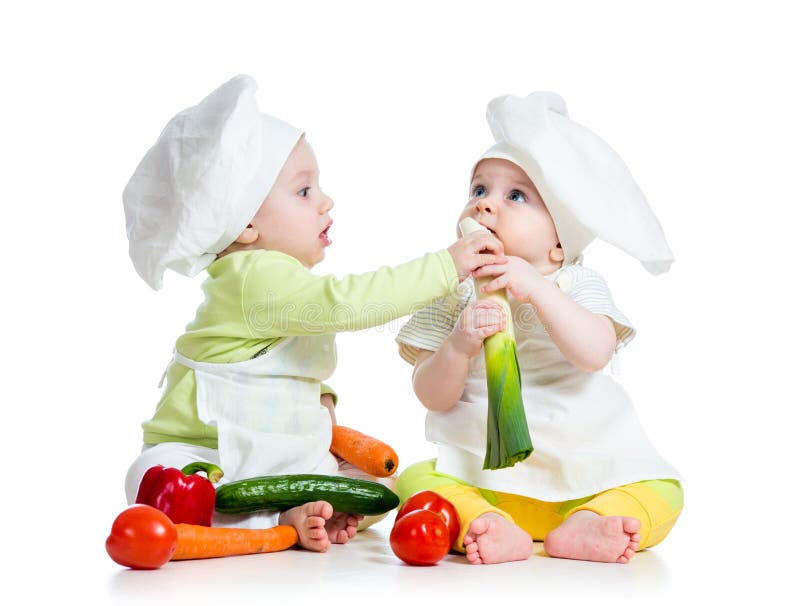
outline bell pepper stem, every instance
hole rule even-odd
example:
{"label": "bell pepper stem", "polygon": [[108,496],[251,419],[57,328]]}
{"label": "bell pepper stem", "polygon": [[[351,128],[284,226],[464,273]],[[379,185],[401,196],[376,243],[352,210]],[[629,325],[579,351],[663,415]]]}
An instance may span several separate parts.
{"label": "bell pepper stem", "polygon": [[184,475],[190,475],[200,471],[205,472],[207,477],[210,482],[215,483],[219,481],[223,476],[224,474],[221,468],[211,463],[203,462],[193,462],[182,468],[181,471]]}

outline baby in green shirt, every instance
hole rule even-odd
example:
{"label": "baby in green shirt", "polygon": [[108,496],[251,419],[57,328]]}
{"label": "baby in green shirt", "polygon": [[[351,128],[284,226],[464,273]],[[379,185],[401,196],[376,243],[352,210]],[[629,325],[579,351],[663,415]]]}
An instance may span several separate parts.
{"label": "baby in green shirt", "polygon": [[[131,256],[138,273],[154,288],[160,288],[166,268],[188,275],[208,271],[203,287],[205,299],[176,345],[173,360],[165,373],[166,387],[153,417],[144,423],[144,448],[129,469],[125,483],[128,502],[134,502],[141,477],[153,464],[181,468],[194,460],[218,464],[225,472],[224,482],[259,476],[300,473],[345,474],[329,451],[336,395],[324,383],[336,368],[335,332],[368,328],[410,313],[451,292],[478,267],[505,262],[501,243],[489,233],[459,239],[449,247],[393,268],[340,278],[314,275],[310,270],[323,259],[330,242],[332,200],[320,190],[316,157],[302,132],[257,110],[254,80],[239,75],[172,119],[138,167],[123,194]],[[262,512],[241,516],[215,514],[214,526],[260,527],[289,523],[297,529],[302,547],[325,552],[332,543],[343,543],[354,536],[360,517],[335,511],[328,502],[317,501],[283,512]]]}

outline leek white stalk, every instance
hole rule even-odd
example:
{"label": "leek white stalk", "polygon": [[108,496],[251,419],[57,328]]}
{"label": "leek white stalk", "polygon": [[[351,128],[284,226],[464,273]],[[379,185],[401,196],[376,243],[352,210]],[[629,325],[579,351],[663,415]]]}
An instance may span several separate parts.
{"label": "leek white stalk", "polygon": [[[509,467],[527,458],[533,450],[522,398],[520,377],[511,311],[504,290],[486,294],[481,291],[482,286],[491,281],[492,277],[475,279],[476,294],[479,299],[487,299],[497,302],[503,309],[506,315],[506,328],[484,340],[484,351],[487,380],[489,407],[487,417],[487,446],[483,468],[492,470]],[[473,219],[468,217],[459,224],[461,232],[464,236],[479,230],[489,231]]]}

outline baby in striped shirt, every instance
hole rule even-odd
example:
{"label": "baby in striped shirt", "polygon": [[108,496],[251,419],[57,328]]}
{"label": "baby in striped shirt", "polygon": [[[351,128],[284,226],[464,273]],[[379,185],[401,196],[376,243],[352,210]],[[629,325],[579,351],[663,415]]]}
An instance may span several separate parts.
{"label": "baby in striped shirt", "polygon": [[636,552],[660,542],[671,530],[682,508],[683,494],[676,470],[664,461],[647,439],[626,392],[604,369],[617,350],[636,335],[633,326],[615,306],[602,275],[582,265],[581,249],[573,245],[575,229],[541,191],[552,191],[530,150],[501,140],[483,155],[472,171],[469,199],[457,220],[472,217],[502,242],[507,263],[485,266],[473,272],[474,278],[491,278],[482,291],[507,290],[516,336],[524,405],[534,448],[533,455],[511,468],[483,470],[486,441],[487,390],[482,341],[506,327],[506,314],[496,302],[477,299],[473,284],[434,302],[414,315],[397,335],[401,356],[414,365],[413,385],[416,396],[427,409],[426,438],[437,445],[438,458],[408,467],[398,479],[397,490],[403,501],[419,490],[433,490],[452,502],[458,513],[462,531],[453,547],[475,565],[526,559],[532,554],[533,541],[544,541],[544,552],[554,557],[626,564]]}

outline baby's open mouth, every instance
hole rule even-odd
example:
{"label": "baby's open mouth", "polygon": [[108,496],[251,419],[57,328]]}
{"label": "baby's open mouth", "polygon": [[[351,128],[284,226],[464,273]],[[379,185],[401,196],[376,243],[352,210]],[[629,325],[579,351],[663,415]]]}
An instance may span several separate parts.
{"label": "baby's open mouth", "polygon": [[489,227],[480,222],[478,222],[480,226],[489,231],[492,235],[497,236],[497,232]]}
{"label": "baby's open mouth", "polygon": [[319,234],[319,238],[323,241],[326,246],[329,246],[332,242],[330,238],[329,237],[328,233],[332,225],[331,221],[324,230]]}

